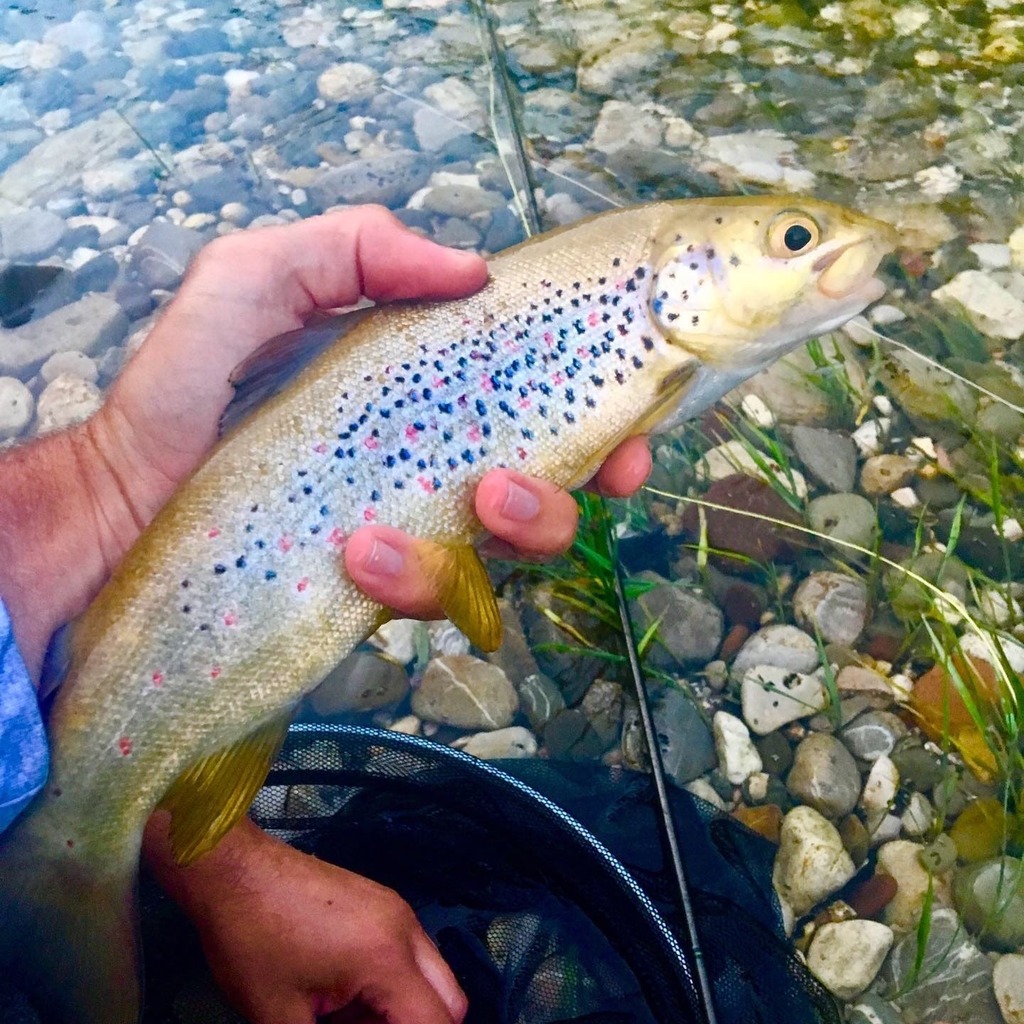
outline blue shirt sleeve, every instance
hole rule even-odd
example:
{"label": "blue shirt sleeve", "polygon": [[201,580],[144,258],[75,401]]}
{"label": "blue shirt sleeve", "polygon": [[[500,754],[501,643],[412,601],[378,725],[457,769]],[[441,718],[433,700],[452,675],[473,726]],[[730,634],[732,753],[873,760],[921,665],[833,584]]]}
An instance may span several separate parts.
{"label": "blue shirt sleeve", "polygon": [[48,754],[45,734],[36,693],[15,642],[11,621],[4,605],[0,601],[0,831],[6,828],[44,784],[48,769]]}

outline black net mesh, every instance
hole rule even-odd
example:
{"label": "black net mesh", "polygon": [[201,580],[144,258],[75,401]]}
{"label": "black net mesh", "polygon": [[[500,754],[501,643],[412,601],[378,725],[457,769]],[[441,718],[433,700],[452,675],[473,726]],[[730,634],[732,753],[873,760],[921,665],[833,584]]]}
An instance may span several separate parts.
{"label": "black net mesh", "polygon": [[[705,1024],[694,989],[693,960],[662,851],[656,801],[649,776],[598,765],[531,760],[490,764],[424,740],[359,727],[296,727],[253,811],[258,822],[301,848],[394,888],[410,903],[458,977],[470,1000],[468,1024]],[[719,1024],[840,1024],[835,1002],[792,954],[782,934],[770,880],[772,845],[681,790],[672,790],[673,808]],[[236,1024],[242,1019],[225,1005],[206,972],[197,940],[180,914],[153,886],[143,885],[143,921],[147,968],[146,1024]],[[0,1020],[32,1020],[10,1015],[0,994]]]}

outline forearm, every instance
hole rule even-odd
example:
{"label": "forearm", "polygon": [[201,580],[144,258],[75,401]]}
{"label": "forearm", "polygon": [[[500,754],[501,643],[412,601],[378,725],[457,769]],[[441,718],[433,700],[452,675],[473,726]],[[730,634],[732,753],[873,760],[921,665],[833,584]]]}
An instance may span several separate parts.
{"label": "forearm", "polygon": [[110,442],[108,418],[101,415],[80,426],[26,443],[0,455],[0,595],[9,610],[18,644],[33,679],[37,680],[47,644],[54,630],[83,611],[142,528],[147,513],[130,500],[131,482],[125,479],[124,460]]}

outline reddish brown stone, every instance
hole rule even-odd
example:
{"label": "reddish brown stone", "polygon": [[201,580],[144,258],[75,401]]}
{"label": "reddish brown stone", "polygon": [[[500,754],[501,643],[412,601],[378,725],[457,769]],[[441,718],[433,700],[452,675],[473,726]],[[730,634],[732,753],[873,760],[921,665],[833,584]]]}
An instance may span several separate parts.
{"label": "reddish brown stone", "polygon": [[739,806],[732,812],[732,816],[749,828],[775,844],[779,844],[783,817],[782,808],[775,804],[768,804],[754,807]]}
{"label": "reddish brown stone", "polygon": [[737,624],[730,629],[723,642],[719,651],[719,658],[727,662],[733,658],[751,634],[751,630],[745,625]]}
{"label": "reddish brown stone", "polygon": [[878,915],[895,896],[898,890],[897,882],[889,875],[882,873],[876,873],[859,886],[848,896],[846,901],[861,918],[872,918]]}

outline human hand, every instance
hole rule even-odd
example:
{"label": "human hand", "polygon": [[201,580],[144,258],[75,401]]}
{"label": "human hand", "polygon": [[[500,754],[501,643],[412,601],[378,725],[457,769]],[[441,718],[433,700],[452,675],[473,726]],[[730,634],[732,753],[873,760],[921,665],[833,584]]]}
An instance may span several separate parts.
{"label": "human hand", "polygon": [[467,1010],[466,1001],[452,973],[403,900],[392,890],[298,851],[264,833],[248,820],[242,822],[209,854],[184,870],[175,867],[166,846],[167,815],[156,815],[147,829],[148,860],[156,875],[196,923],[211,972],[230,1000],[254,1024],[312,1024],[317,1018],[371,1024],[460,1024]]}

